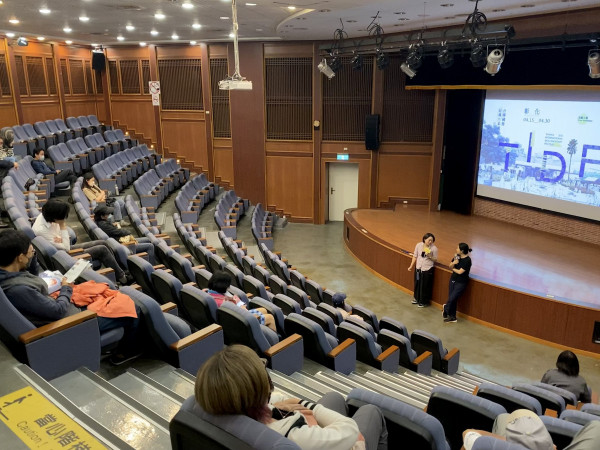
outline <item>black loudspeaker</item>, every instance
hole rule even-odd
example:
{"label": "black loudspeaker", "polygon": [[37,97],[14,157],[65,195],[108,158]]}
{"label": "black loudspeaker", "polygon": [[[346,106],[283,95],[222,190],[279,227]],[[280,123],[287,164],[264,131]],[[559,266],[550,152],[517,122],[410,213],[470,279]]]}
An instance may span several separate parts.
{"label": "black loudspeaker", "polygon": [[380,133],[380,114],[375,114],[366,116],[365,141],[365,145],[367,150],[378,150],[380,143],[379,135]]}
{"label": "black loudspeaker", "polygon": [[92,52],[92,69],[101,72],[105,70],[105,57],[104,53],[98,52]]}

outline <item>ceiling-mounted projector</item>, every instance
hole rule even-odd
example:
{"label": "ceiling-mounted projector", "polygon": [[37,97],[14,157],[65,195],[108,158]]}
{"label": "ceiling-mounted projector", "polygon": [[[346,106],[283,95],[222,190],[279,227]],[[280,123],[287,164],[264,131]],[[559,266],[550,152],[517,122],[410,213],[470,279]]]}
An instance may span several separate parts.
{"label": "ceiling-mounted projector", "polygon": [[17,40],[17,45],[20,46],[28,46],[28,40],[24,37],[19,37]]}
{"label": "ceiling-mounted projector", "polygon": [[240,73],[238,39],[238,26],[237,13],[236,0],[231,0],[232,4],[233,39],[234,49],[234,65],[235,69],[233,74],[218,82],[218,86],[220,90],[252,90],[252,82],[245,79]]}

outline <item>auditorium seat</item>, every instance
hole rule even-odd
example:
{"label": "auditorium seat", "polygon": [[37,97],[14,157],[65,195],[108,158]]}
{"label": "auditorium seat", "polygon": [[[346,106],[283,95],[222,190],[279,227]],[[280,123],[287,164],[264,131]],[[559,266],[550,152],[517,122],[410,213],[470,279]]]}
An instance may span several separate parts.
{"label": "auditorium seat", "polygon": [[278,294],[282,294],[286,295],[287,293],[287,284],[279,277],[275,275],[271,275],[269,278],[268,284],[271,290],[271,293],[275,295]]}
{"label": "auditorium seat", "polygon": [[91,123],[88,117],[89,116],[81,115],[77,117],[77,120],[81,127],[85,127],[87,129],[91,130],[91,134],[95,133],[100,131],[96,126]]}
{"label": "auditorium seat", "polygon": [[476,395],[479,397],[485,398],[501,405],[506,409],[508,413],[511,413],[518,409],[526,409],[535,412],[538,416],[543,414],[542,406],[538,400],[531,396],[497,384],[484,382],[479,385]]}
{"label": "auditorium seat", "polygon": [[171,420],[169,427],[172,450],[187,450],[193,448],[221,450],[228,450],[232,449],[241,450],[264,449],[268,448],[274,450],[300,450],[299,446],[282,435],[263,424],[243,415],[234,415],[214,416],[207,413],[199,406],[193,395],[184,401],[180,409]]}
{"label": "auditorium seat", "polygon": [[562,450],[570,444],[573,438],[583,427],[583,425],[549,416],[543,415],[542,414],[541,419],[552,438],[553,442],[556,446],[558,450]]}
{"label": "auditorium seat", "polygon": [[530,385],[544,389],[548,390],[562,397],[567,405],[571,405],[575,406],[578,404],[578,400],[575,394],[565,389],[545,383],[539,382],[535,382]]}
{"label": "auditorium seat", "polygon": [[38,147],[45,148],[45,144],[42,139],[32,138],[29,136],[21,125],[14,125],[12,128],[14,136],[13,147],[15,154],[20,156],[33,155],[34,150]]}
{"label": "auditorium seat", "polygon": [[112,129],[112,126],[101,123],[98,119],[96,115],[88,115],[87,117],[89,121],[89,123],[93,126],[98,130],[102,132],[106,131],[108,129]]}
{"label": "auditorium seat", "polygon": [[313,321],[321,326],[325,332],[333,336],[337,336],[337,328],[332,319],[326,314],[316,309],[311,307],[307,307],[301,311],[301,315]]}
{"label": "auditorium seat", "polygon": [[444,347],[440,338],[430,333],[420,330],[414,330],[411,336],[411,341],[412,347],[419,355],[425,351],[430,351],[433,356],[433,361],[432,365],[433,369],[451,375],[455,374],[458,371],[460,352],[457,348],[447,351]]}
{"label": "auditorium seat", "polygon": [[[83,136],[84,130],[79,128],[75,129],[69,128],[62,119],[58,118],[53,120],[58,130],[65,133],[67,137],[67,140],[72,138],[81,137]],[[50,129],[52,130],[51,125],[46,121]]]}
{"label": "auditorium seat", "polygon": [[252,276],[258,280],[264,285],[269,287],[269,281],[272,275],[269,271],[257,263],[253,268],[253,271]]}
{"label": "auditorium seat", "polygon": [[427,413],[439,420],[443,427],[447,439],[452,450],[459,450],[462,446],[462,431],[471,428],[491,432],[496,418],[499,414],[507,413],[503,406],[489,400],[481,398],[457,389],[444,386],[437,386],[432,389],[429,401],[427,405]]}
{"label": "auditorium seat", "polygon": [[324,302],[322,302],[317,305],[316,309],[326,314],[331,317],[335,325],[338,325],[344,321],[342,314],[336,308],[331,305]]}
{"label": "auditorium seat", "polygon": [[243,270],[246,275],[251,275],[252,277],[254,273],[254,269],[257,264],[255,260],[249,256],[248,257],[247,255],[242,258]]}
{"label": "auditorium seat", "polygon": [[440,421],[423,411],[413,406],[387,396],[363,389],[354,388],[347,395],[346,402],[351,417],[361,406],[368,404],[377,406],[382,412],[385,418],[388,432],[388,449],[431,450],[451,450],[445,438],[444,430]]}
{"label": "auditorium seat", "polygon": [[394,345],[398,347],[400,352],[399,365],[421,374],[427,375],[431,374],[433,358],[431,352],[426,351],[418,355],[416,351],[412,349],[410,339],[405,336],[383,328],[377,335],[377,342],[382,348],[384,350]]}
{"label": "auditorium seat", "polygon": [[285,295],[281,294],[274,295],[270,300],[282,310],[283,314],[287,316],[291,313],[301,314],[302,310],[300,306],[296,301]]}
{"label": "auditorium seat", "polygon": [[410,335],[407,330],[406,326],[401,322],[388,316],[384,316],[379,320],[379,324],[380,330],[387,329],[394,332],[404,336],[410,340]]}
{"label": "auditorium seat", "polygon": [[59,138],[57,142],[64,142],[75,137],[75,131],[68,129],[65,124],[64,130],[54,119],[44,121],[48,129]]}
{"label": "auditorium seat", "polygon": [[55,169],[64,170],[68,169],[72,170],[74,174],[79,175],[81,174],[81,165],[78,157],[72,154],[69,150],[65,144],[59,144],[51,146],[47,149],[47,152],[54,165]]}
{"label": "auditorium seat", "polygon": [[180,292],[181,303],[182,307],[186,311],[186,315],[191,324],[197,328],[201,329],[217,322],[217,306],[215,301],[211,295],[192,285],[187,284],[183,286]]}
{"label": "auditorium seat", "polygon": [[152,283],[151,275],[155,268],[160,266],[154,266],[146,260],[136,255],[129,255],[127,263],[128,270],[135,281],[135,283],[139,285],[144,293],[156,299],[157,294]]}
{"label": "auditorium seat", "polygon": [[540,402],[543,412],[545,413],[547,409],[553,410],[560,415],[562,411],[564,411],[566,406],[563,397],[548,390],[529,384],[517,384],[512,386],[512,389],[530,396],[536,399]]}
{"label": "auditorium seat", "polygon": [[66,118],[66,123],[69,128],[76,131],[77,132],[82,133],[79,135],[84,136],[86,136],[93,133],[94,132],[92,128],[90,127],[86,127],[82,124],[80,124],[79,120],[75,117],[71,116]]}
{"label": "auditorium seat", "polygon": [[304,343],[304,356],[314,361],[340,373],[349,374],[355,370],[356,362],[356,345],[355,341],[351,339],[347,339],[340,343],[334,336],[325,333],[320,325],[307,318],[295,313],[291,313],[285,319],[285,328],[288,335],[296,333],[302,336]]}
{"label": "auditorium seat", "polygon": [[288,286],[287,293],[286,295],[295,300],[299,303],[302,309],[307,307],[311,307],[315,308],[317,307],[316,303],[312,302],[308,297],[306,293],[300,289],[294,286]]}
{"label": "auditorium seat", "polygon": [[196,271],[205,268],[203,265],[197,266],[193,266],[190,260],[184,256],[176,252],[171,252],[167,257],[168,262],[168,266],[173,272],[173,273],[183,284],[191,282],[195,282],[196,274],[195,276]]}
{"label": "auditorium seat", "polygon": [[274,295],[267,292],[267,287],[261,282],[257,279],[251,276],[244,276],[243,285],[243,290],[248,293],[268,300],[272,298]]}
{"label": "auditorium seat", "polygon": [[510,442],[490,436],[480,436],[473,444],[470,450],[528,450],[527,448],[519,444]]}
{"label": "auditorium seat", "polygon": [[582,405],[580,410],[583,412],[600,416],[600,405],[592,403],[587,403]]}
{"label": "auditorium seat", "polygon": [[39,122],[35,122],[33,126],[35,131],[37,134],[45,137],[47,141],[52,142],[49,145],[55,144],[60,142],[64,142],[64,137],[61,132],[56,133],[50,130],[45,122],[41,121],[37,121]]}
{"label": "auditorium seat", "polygon": [[562,420],[582,425],[584,426],[591,421],[600,421],[600,416],[584,412],[577,410],[573,410],[569,409],[562,412],[559,417]]}
{"label": "auditorium seat", "polygon": [[[246,305],[248,310],[259,308],[264,308],[267,312],[273,316],[277,331],[277,333],[280,339],[294,333],[288,333],[285,328],[285,322],[284,324],[285,317],[282,310],[276,305],[271,302],[260,297],[253,297],[249,299]],[[233,294],[233,290],[229,292]]]}
{"label": "auditorium seat", "polygon": [[229,264],[228,263],[225,267],[225,271],[231,276],[232,281],[232,285],[233,285],[241,289],[243,289],[243,284],[244,274],[238,268],[233,265]]}
{"label": "auditorium seat", "polygon": [[380,327],[379,322],[374,312],[360,305],[356,305],[351,308],[351,313],[360,317],[367,323],[371,325],[375,333],[379,333]]}
{"label": "auditorium seat", "polygon": [[357,351],[357,360],[376,368],[382,370],[389,372],[397,372],[399,363],[399,349],[395,346],[391,346],[384,351],[380,345],[376,343],[374,338],[369,332],[350,323],[344,322],[337,327],[337,336],[339,341],[343,341],[347,339],[352,339],[356,341]]}
{"label": "auditorium seat", "polygon": [[259,356],[267,358],[268,367],[288,375],[302,369],[303,361],[303,342],[301,336],[293,335],[279,342],[275,332],[263,325],[259,325],[257,318],[247,311],[225,301],[217,311],[218,321],[223,328],[226,345],[241,344],[252,348]]}

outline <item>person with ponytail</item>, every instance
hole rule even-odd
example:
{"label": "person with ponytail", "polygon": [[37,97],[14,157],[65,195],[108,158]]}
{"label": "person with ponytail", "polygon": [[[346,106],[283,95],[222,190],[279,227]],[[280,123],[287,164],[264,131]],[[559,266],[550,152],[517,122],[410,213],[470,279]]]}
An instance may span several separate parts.
{"label": "person with ponytail", "polygon": [[457,322],[456,315],[458,300],[466,288],[469,279],[469,275],[472,263],[469,254],[472,250],[467,243],[459,243],[457,248],[456,253],[449,266],[452,272],[449,284],[449,292],[447,302],[443,306],[443,317],[445,323],[453,323]]}

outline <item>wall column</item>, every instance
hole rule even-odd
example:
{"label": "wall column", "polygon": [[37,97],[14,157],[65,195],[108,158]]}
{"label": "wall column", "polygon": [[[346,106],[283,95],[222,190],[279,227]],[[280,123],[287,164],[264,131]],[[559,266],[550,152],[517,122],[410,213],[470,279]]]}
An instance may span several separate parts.
{"label": "wall column", "polygon": [[17,74],[14,54],[13,47],[9,44],[7,39],[5,39],[6,53],[9,66],[9,70],[13,100],[15,108],[15,112],[18,124],[22,124],[24,121],[23,109],[22,108],[19,82]]}
{"label": "wall column", "polygon": [[202,83],[203,101],[205,113],[205,125],[206,143],[208,163],[208,178],[214,181],[214,171],[213,149],[212,126],[212,97],[210,77],[210,62],[207,44],[202,43],[200,46],[201,51]]}
{"label": "wall column", "polygon": [[[163,138],[162,133],[161,118],[160,105],[156,106],[153,106],[155,127],[156,129],[157,145],[156,152],[164,155],[163,148]],[[149,58],[149,62],[150,76],[151,81],[159,81],[156,45],[148,45]]]}
{"label": "wall column", "polygon": [[431,180],[429,208],[430,211],[437,211],[439,202],[440,184],[441,171],[444,146],[444,127],[446,111],[446,90],[436,90],[434,113],[434,126],[432,136],[432,165],[430,177]]}

